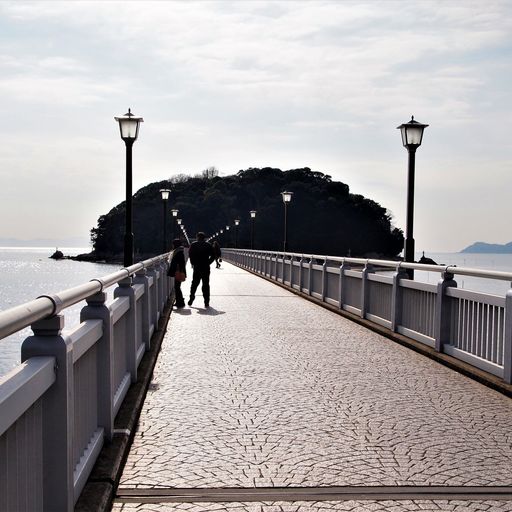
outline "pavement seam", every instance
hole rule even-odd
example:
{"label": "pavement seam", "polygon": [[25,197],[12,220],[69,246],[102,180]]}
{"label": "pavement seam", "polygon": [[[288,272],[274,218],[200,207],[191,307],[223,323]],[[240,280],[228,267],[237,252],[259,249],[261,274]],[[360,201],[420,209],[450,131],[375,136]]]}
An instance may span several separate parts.
{"label": "pavement seam", "polygon": [[506,486],[485,487],[453,486],[337,486],[333,487],[308,487],[300,488],[296,487],[246,488],[192,488],[188,489],[168,488],[124,488],[118,491],[115,503],[163,503],[167,502],[184,503],[213,502],[262,502],[275,501],[284,502],[307,501],[387,500],[416,500],[420,499],[435,500],[512,500],[512,487]]}

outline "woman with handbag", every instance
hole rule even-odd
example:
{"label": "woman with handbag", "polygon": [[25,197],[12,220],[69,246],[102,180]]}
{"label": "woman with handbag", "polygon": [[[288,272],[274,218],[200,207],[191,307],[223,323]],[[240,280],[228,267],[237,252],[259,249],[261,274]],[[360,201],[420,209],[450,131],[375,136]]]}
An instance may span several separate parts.
{"label": "woman with handbag", "polygon": [[175,301],[176,308],[183,308],[185,305],[183,294],[181,290],[181,284],[186,278],[186,263],[181,239],[173,239],[173,251],[171,255],[170,264],[168,272],[168,276],[173,277],[174,279]]}

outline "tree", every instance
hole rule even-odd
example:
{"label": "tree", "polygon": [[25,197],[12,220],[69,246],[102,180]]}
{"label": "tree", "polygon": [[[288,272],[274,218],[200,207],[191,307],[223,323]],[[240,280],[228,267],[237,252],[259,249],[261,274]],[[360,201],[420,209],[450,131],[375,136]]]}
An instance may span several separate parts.
{"label": "tree", "polygon": [[219,175],[219,171],[213,166],[211,166],[206,169],[202,171],[202,177],[206,179],[211,179],[218,176]]}
{"label": "tree", "polygon": [[[392,220],[387,210],[375,201],[351,193],[347,184],[334,181],[328,175],[306,168],[284,171],[274,168],[249,168],[231,176],[219,177],[217,169],[210,167],[195,177],[180,175],[178,179],[171,179],[173,186],[170,208],[177,208],[189,233],[200,231],[212,234],[234,221],[237,217],[241,219],[238,234],[238,247],[249,247],[251,227],[249,211],[257,209],[255,246],[260,249],[282,250],[283,205],[280,192],[287,189],[294,192],[293,200],[288,209],[288,241],[290,251],[314,254],[394,257],[403,249],[403,232],[392,225]],[[169,180],[146,185],[135,194],[133,204],[135,249],[137,254],[148,257],[159,253],[161,249],[162,226],[161,203],[158,199],[160,188],[167,188]],[[123,253],[124,201],[98,219],[98,225],[91,230],[91,239],[98,258],[108,260]],[[221,244],[229,242],[226,237]]]}

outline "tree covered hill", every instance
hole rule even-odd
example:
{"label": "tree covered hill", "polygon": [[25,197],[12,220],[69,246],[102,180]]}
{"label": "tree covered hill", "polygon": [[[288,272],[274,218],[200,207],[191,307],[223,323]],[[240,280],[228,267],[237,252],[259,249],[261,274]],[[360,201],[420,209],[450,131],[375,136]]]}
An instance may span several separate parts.
{"label": "tree covered hill", "polygon": [[[138,191],[133,198],[135,253],[139,258],[161,253],[163,232],[163,207],[159,189],[168,188],[172,190],[168,203],[167,221],[169,238],[173,222],[170,209],[177,208],[190,237],[202,230],[209,236],[229,224],[232,229],[219,240],[222,246],[234,246],[234,233],[233,222],[236,217],[241,220],[238,230],[238,247],[250,248],[250,210],[256,210],[255,229],[255,249],[282,250],[284,218],[284,208],[280,192],[287,190],[295,193],[288,207],[288,250],[292,252],[338,255],[394,257],[403,249],[403,232],[392,226],[390,216],[384,208],[374,201],[349,192],[349,185],[331,180],[330,176],[304,168],[285,171],[268,167],[243,169],[233,176],[220,177],[210,169],[195,177],[180,175],[169,180],[150,184]],[[123,202],[98,219],[98,225],[90,231],[95,258],[111,260],[119,257],[123,251],[125,203]]]}

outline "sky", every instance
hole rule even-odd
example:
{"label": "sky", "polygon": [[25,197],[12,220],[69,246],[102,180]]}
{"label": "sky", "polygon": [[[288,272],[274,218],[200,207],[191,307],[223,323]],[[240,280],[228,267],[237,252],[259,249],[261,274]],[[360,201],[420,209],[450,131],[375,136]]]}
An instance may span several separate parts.
{"label": "sky", "polygon": [[375,200],[390,211],[394,224],[405,231],[407,176],[407,154],[396,127],[412,118],[429,125],[416,155],[414,236],[417,250],[426,252],[457,251],[476,241],[504,244],[512,240],[510,193],[512,189],[512,3],[507,0],[381,1],[121,1],[0,1],[0,238],[51,238],[60,244],[75,236],[86,242],[99,217],[125,198],[125,150],[114,117],[131,110],[145,119],[133,149],[133,191],[180,173],[196,174],[213,165],[225,176],[250,167],[274,166],[283,170],[307,166],[349,185],[351,191]]}

